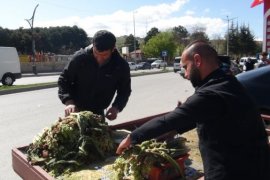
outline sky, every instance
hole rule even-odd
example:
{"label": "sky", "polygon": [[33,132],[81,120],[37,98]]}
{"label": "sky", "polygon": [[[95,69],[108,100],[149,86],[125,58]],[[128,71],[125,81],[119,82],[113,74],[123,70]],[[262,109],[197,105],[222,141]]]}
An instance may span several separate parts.
{"label": "sky", "polygon": [[71,0],[0,0],[1,4],[0,19],[0,28],[17,29],[21,27],[29,29],[31,27],[25,19],[31,19],[34,10],[37,5],[34,21],[34,27],[77,26],[85,30],[89,37],[93,37],[96,31],[103,29],[109,30],[118,37],[124,35],[134,35],[138,37],[144,38],[149,30],[154,27],[158,28],[161,32],[180,25],[185,27],[190,33],[196,27],[204,27],[208,36],[212,39],[218,37],[224,37],[228,29],[228,22],[240,25],[245,25],[249,27],[256,40],[263,40],[263,3],[251,9],[250,6],[253,0],[161,0]]}

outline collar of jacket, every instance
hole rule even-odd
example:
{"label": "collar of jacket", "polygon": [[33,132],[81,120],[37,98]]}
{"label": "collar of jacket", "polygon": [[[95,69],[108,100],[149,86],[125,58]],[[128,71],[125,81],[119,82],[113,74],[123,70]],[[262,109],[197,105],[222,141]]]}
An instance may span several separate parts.
{"label": "collar of jacket", "polygon": [[195,90],[198,90],[199,89],[210,82],[214,80],[221,79],[219,78],[223,78],[227,75],[219,68],[215,70],[211,73],[203,80],[201,82],[196,88],[195,86]]}

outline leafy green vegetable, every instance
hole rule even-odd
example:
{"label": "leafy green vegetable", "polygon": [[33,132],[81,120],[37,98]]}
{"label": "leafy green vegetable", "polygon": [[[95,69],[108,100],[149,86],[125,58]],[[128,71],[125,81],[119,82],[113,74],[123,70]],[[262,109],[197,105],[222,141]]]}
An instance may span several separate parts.
{"label": "leafy green vegetable", "polygon": [[35,165],[39,165],[55,177],[63,174],[64,173],[68,173],[90,163],[101,160],[115,152],[115,146],[107,123],[102,121],[102,117],[89,111],[85,111],[77,113],[72,113],[71,115],[64,118],[59,118],[59,120],[49,128],[46,128],[43,133],[37,136],[33,142],[29,146],[27,152],[29,161]]}
{"label": "leafy green vegetable", "polygon": [[125,150],[123,154],[117,158],[113,166],[115,177],[113,178],[117,180],[128,179],[137,180],[148,179],[151,171],[153,167],[163,167],[169,163],[175,170],[179,177],[178,179],[185,179],[184,174],[182,170],[174,159],[182,155],[184,155],[188,152],[188,148],[185,147],[183,139],[176,138],[170,143],[162,142],[158,142],[154,139],[147,141],[145,141],[126,150]]}

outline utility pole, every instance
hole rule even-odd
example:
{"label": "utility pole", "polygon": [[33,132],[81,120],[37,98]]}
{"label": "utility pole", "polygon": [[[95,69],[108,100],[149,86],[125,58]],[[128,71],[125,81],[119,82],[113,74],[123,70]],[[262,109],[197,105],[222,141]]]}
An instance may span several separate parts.
{"label": "utility pole", "polygon": [[35,46],[34,31],[34,18],[36,10],[39,4],[37,4],[33,12],[33,14],[31,18],[29,19],[25,19],[28,23],[29,24],[31,29],[32,43],[32,70],[34,74],[37,74],[36,66],[35,61],[36,61],[35,58]]}
{"label": "utility pole", "polygon": [[232,21],[232,20],[237,18],[237,17],[229,19],[228,15],[227,18],[228,19],[226,19],[228,23],[227,26],[228,26],[227,29],[227,56],[229,56],[229,22]]}
{"label": "utility pole", "polygon": [[136,44],[135,31],[135,11],[133,11],[133,19],[134,33],[134,56],[135,64],[137,64],[136,61]]}

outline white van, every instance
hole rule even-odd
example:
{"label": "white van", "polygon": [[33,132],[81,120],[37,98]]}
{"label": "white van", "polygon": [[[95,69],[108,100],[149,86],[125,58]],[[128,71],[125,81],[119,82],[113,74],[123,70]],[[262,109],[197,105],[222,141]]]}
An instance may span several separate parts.
{"label": "white van", "polygon": [[180,65],[181,57],[176,57],[174,58],[174,62],[173,66],[174,72],[180,71],[181,70]]}
{"label": "white van", "polygon": [[4,86],[5,85],[11,86],[14,82],[16,79],[21,78],[21,71],[19,57],[16,48],[12,47],[0,47],[0,80]]}

